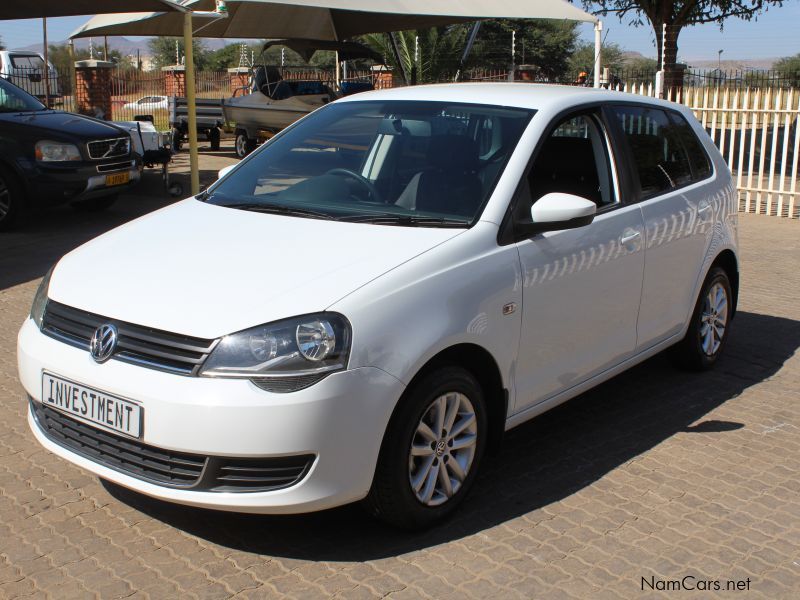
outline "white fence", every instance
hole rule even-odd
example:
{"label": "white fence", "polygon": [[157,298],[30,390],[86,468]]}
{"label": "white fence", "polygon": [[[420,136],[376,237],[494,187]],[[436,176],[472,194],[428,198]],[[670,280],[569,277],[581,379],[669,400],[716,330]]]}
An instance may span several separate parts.
{"label": "white fence", "polygon": [[[668,99],[690,107],[719,148],[734,176],[739,193],[740,210],[744,212],[800,219],[800,190],[798,184],[798,163],[800,159],[800,89],[753,89],[735,90],[707,88],[688,88],[684,94],[668,92]],[[655,96],[653,85],[621,86],[620,91],[649,96]]]}

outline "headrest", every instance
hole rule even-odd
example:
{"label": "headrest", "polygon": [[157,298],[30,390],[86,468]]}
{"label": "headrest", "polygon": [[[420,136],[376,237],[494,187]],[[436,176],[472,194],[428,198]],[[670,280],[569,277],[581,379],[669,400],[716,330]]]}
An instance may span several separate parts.
{"label": "headrest", "polygon": [[472,139],[466,136],[452,135],[439,135],[431,137],[428,154],[429,159],[433,166],[446,170],[470,171],[477,169],[479,156],[477,143]]}

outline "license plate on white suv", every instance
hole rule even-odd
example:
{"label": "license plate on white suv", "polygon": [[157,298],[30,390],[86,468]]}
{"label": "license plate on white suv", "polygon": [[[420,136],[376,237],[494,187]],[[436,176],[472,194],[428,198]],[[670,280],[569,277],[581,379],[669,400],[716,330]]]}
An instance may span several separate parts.
{"label": "license plate on white suv", "polygon": [[139,404],[53,375],[43,371],[42,378],[42,401],[44,405],[66,414],[72,417],[103,429],[137,438],[141,436],[143,411]]}

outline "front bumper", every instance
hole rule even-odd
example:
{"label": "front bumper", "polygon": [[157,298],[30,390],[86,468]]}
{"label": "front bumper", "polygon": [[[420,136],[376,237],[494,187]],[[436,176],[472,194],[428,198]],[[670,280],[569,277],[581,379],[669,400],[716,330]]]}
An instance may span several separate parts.
{"label": "front bumper", "polygon": [[[105,161],[101,164],[93,163],[86,163],[62,165],[49,165],[31,164],[25,171],[25,177],[28,190],[28,196],[34,204],[44,206],[85,200],[120,193],[130,188],[139,182],[141,174],[134,157],[117,161]],[[119,185],[107,185],[107,176],[119,175],[127,172],[129,182]]]}
{"label": "front bumper", "polygon": [[221,457],[275,457],[313,454],[316,458],[302,481],[288,488],[263,492],[223,492],[177,489],[145,481],[75,453],[47,437],[29,409],[29,423],[37,440],[50,451],[108,480],[156,498],[202,507],[253,513],[298,513],[328,508],[364,498],[369,490],[382,440],[391,413],[405,386],[380,369],[362,368],[339,372],[308,388],[289,394],[275,394],[261,390],[248,381],[173,375],[113,360],[97,365],[86,352],[47,337],[28,318],[18,335],[18,364],[21,383],[34,402],[42,401],[41,378],[44,370],[118,396],[138,401],[144,409],[143,443],[167,450]]}

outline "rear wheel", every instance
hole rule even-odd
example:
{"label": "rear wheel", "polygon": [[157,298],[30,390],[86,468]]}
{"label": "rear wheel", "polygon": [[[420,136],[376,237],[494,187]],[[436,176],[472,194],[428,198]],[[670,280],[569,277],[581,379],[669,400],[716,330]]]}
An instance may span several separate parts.
{"label": "rear wheel", "polygon": [[243,130],[239,130],[236,135],[235,144],[235,150],[236,154],[240,159],[244,158],[255,149],[256,145],[255,141],[248,137],[247,133]]}
{"label": "rear wheel", "polygon": [[409,389],[389,424],[382,447],[374,480],[367,502],[373,513],[379,518],[393,525],[407,529],[427,527],[445,518],[457,508],[473,484],[484,451],[488,427],[487,415],[482,388],[471,373],[459,367],[449,366],[432,371]]}
{"label": "rear wheel", "polygon": [[18,215],[23,198],[23,192],[22,187],[14,174],[4,167],[0,167],[0,231],[8,230],[12,227]]}
{"label": "rear wheel", "polygon": [[730,321],[733,308],[731,287],[729,279],[725,271],[718,267],[713,267],[710,271],[705,281],[695,307],[688,331],[683,339],[672,350],[673,360],[678,366],[697,371],[707,370],[714,366],[722,352],[728,337]]}

